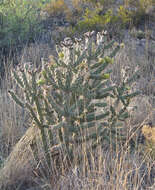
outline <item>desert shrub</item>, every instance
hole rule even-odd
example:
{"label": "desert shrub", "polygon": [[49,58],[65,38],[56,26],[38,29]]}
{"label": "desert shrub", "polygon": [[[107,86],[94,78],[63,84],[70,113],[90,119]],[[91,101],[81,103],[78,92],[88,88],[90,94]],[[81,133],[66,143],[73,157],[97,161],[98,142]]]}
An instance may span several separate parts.
{"label": "desert shrub", "polygon": [[[41,133],[43,145],[48,164],[51,165],[49,147],[55,144],[61,144],[67,155],[73,156],[72,153],[74,146],[79,146],[86,142],[91,142],[90,145],[93,149],[100,144],[104,146],[105,142],[109,144],[111,143],[115,146],[119,140],[120,144],[126,138],[123,134],[123,129],[122,125],[128,116],[127,108],[132,97],[134,97],[137,93],[130,93],[127,86],[135,79],[136,75],[129,78],[121,84],[117,85],[110,82],[110,74],[112,71],[109,66],[114,62],[113,58],[119,50],[121,46],[113,41],[108,42],[106,36],[106,32],[102,32],[97,34],[96,44],[93,39],[94,32],[86,32],[84,40],[74,38],[75,42],[68,38],[65,39],[57,48],[58,58],[50,57],[47,63],[43,63],[42,68],[37,69],[33,69],[32,65],[26,64],[23,69],[22,65],[18,67],[18,72],[13,71],[15,81],[23,91],[25,99],[20,99],[16,93],[11,90],[9,92],[11,96],[17,104],[29,111],[33,120],[34,126],[39,128]],[[46,129],[48,132],[49,137],[46,136]],[[48,143],[50,138],[51,145]]]}
{"label": "desert shrub", "polygon": [[9,48],[15,46],[19,46],[21,43],[26,42],[33,41],[36,36],[37,36],[40,29],[41,29],[39,25],[38,24],[40,21],[39,13],[39,9],[42,5],[42,1],[40,0],[35,1],[17,0],[8,1],[10,0],[3,0],[5,1],[1,2],[0,9],[1,21],[0,26],[1,24],[0,35],[0,48]]}
{"label": "desert shrub", "polygon": [[5,63],[9,57],[13,62],[15,65],[17,62],[17,55],[25,44],[28,44],[37,40],[41,35],[43,31],[43,28],[41,22],[42,18],[40,14],[40,10],[43,5],[43,1],[41,0],[37,0],[33,1],[33,0],[28,1],[24,0],[3,0],[0,4],[0,79],[4,77],[6,68],[7,66]]}
{"label": "desert shrub", "polygon": [[140,0],[134,1],[130,0],[125,3],[125,4],[120,6],[119,8],[118,15],[121,19],[123,23],[126,23],[127,25],[138,26],[139,24],[143,24],[145,21],[149,19],[149,15],[151,11],[152,9],[153,11],[153,1],[151,0]]}
{"label": "desert shrub", "polygon": [[48,2],[44,8],[44,11],[46,11],[50,17],[64,17],[65,15],[69,10],[68,6],[67,5],[64,0],[51,0],[49,3]]}
{"label": "desert shrub", "polygon": [[77,21],[84,13],[85,6],[86,6],[83,0],[77,0],[69,2],[68,3],[63,0],[52,0],[44,6],[43,11],[47,13],[48,14],[48,18],[52,20],[53,21],[54,19],[52,18],[56,18],[60,20],[60,21],[63,20],[70,23],[72,25],[73,25],[78,22]]}
{"label": "desert shrub", "polygon": [[118,32],[120,35],[121,33],[121,29],[127,28],[131,28],[135,26],[137,27],[140,24],[144,24],[144,22],[148,21],[150,17],[149,15],[151,11],[152,13],[154,8],[153,5],[154,5],[152,0],[146,0],[134,1],[130,0],[126,1],[123,1],[117,4],[116,5],[114,1],[107,1],[97,0],[99,1],[87,0],[89,1],[85,1],[90,4],[89,5],[85,11],[85,12],[82,17],[83,18],[78,21],[77,27],[76,25],[75,30],[84,31],[90,29],[90,30],[95,29],[99,30],[106,29],[110,32],[116,36]]}
{"label": "desert shrub", "polygon": [[110,23],[114,23],[116,18],[113,12],[112,5],[111,6],[109,5],[113,3],[113,1],[96,1],[88,0],[87,3],[89,3],[86,8],[84,13],[82,19],[79,20],[75,30],[81,31],[94,30],[92,29],[100,31],[106,28],[105,26],[109,24]]}
{"label": "desert shrub", "polygon": [[108,23],[112,20],[113,16],[112,14],[112,10],[107,11],[106,15],[101,15],[103,16],[98,15],[98,14],[100,10],[101,9],[97,9],[93,11],[88,9],[87,8],[84,17],[83,15],[83,20],[79,21],[79,22],[76,28],[80,31],[88,30],[92,30],[93,29],[98,30],[98,31],[103,29],[104,25]]}

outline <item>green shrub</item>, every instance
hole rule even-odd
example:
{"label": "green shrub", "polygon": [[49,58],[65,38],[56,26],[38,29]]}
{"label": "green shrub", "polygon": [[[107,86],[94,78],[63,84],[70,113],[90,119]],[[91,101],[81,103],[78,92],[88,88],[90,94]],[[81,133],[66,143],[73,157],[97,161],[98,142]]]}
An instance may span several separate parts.
{"label": "green shrub", "polygon": [[68,6],[67,5],[64,0],[52,0],[48,3],[47,3],[43,10],[48,13],[49,16],[52,17],[61,17],[65,16],[65,15],[69,10]]}
{"label": "green shrub", "polygon": [[121,33],[120,30],[124,28],[129,27],[131,28],[140,24],[142,24],[149,19],[149,11],[152,7],[153,10],[153,4],[154,6],[153,0],[135,0],[137,1],[130,0],[124,1],[116,6],[115,1],[110,1],[100,0],[96,1],[92,0],[87,0],[84,2],[88,2],[89,4],[85,10],[85,12],[82,16],[82,19],[79,20],[75,28],[75,31],[97,30],[108,29],[108,31],[114,31],[111,33],[115,33],[116,36],[118,34],[116,33]]}
{"label": "green shrub", "polygon": [[132,0],[128,0],[125,4],[120,6],[119,8],[118,15],[121,19],[123,23],[134,26],[137,26],[139,24],[143,24],[144,21],[145,23],[145,19],[149,19],[147,17],[149,14],[149,9],[153,8],[153,0],[139,0],[134,1]]}
{"label": "green shrub", "polygon": [[94,30],[100,31],[104,29],[106,25],[110,24],[108,23],[113,23],[115,22],[117,18],[113,15],[113,10],[111,9],[107,10],[107,12],[103,15],[99,15],[99,12],[102,10],[99,8],[93,11],[88,9],[86,9],[85,15],[84,15],[82,20],[78,22],[77,27],[76,25],[75,30],[82,31],[91,30],[95,29]]}
{"label": "green shrub", "polygon": [[[33,69],[33,67],[29,65],[22,65],[18,67],[18,72],[13,71],[14,78],[23,92],[25,99],[21,99],[12,90],[8,91],[17,104],[29,111],[32,117],[35,127],[39,127],[41,131],[43,145],[48,163],[50,164],[49,146],[51,146],[56,143],[61,144],[67,152],[67,154],[72,152],[72,148],[74,145],[79,146],[86,142],[91,141],[91,147],[94,148],[100,144],[103,146],[106,143],[115,145],[117,141],[121,143],[126,138],[123,134],[123,129],[122,124],[128,117],[127,108],[132,97],[133,97],[138,93],[130,93],[127,85],[134,81],[136,75],[124,82],[118,86],[110,82],[110,75],[112,71],[110,68],[114,61],[114,57],[119,50],[121,46],[113,41],[109,42],[107,41],[106,32],[97,33],[97,42],[94,43],[93,38],[94,32],[89,32],[85,33],[84,40],[75,38],[74,41],[69,38],[65,38],[57,48],[58,58],[51,56],[48,63],[43,63],[42,69]],[[46,134],[47,129],[52,145],[49,145]],[[57,136],[56,142],[52,139]]]}
{"label": "green shrub", "polygon": [[8,48],[17,45],[17,46],[24,42],[28,42],[34,40],[34,39],[37,35],[41,27],[37,24],[40,22],[39,14],[39,9],[42,5],[42,1],[40,0],[34,0],[36,1],[31,0],[27,1],[28,0],[16,0],[8,1],[10,0],[5,0],[1,3],[0,8],[1,21],[0,26],[1,26],[0,31],[0,48]]}

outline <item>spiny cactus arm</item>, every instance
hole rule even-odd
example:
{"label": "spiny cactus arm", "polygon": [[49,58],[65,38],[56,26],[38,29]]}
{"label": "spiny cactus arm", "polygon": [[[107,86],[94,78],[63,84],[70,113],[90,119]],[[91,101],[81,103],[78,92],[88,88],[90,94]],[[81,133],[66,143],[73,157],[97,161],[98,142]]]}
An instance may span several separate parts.
{"label": "spiny cactus arm", "polygon": [[92,40],[91,38],[90,41],[88,45],[87,53],[87,57],[86,57],[89,65],[90,62],[93,58],[92,43],[93,45]]}
{"label": "spiny cactus arm", "polygon": [[80,122],[84,122],[85,121],[90,122],[100,120],[108,116],[109,115],[109,111],[107,111],[107,112],[96,115],[95,113],[91,113],[85,114],[82,116],[81,117],[83,118],[80,118]]}
{"label": "spiny cactus arm", "polygon": [[124,106],[126,106],[126,102],[125,99],[121,98],[123,97],[118,94],[115,94],[115,97],[117,97],[117,100],[116,100],[114,105],[117,106],[119,106],[117,105],[121,102],[120,101],[122,102]]}
{"label": "spiny cactus arm", "polygon": [[121,97],[123,94],[124,96],[124,92],[126,91],[126,88],[124,84],[123,84],[120,86],[116,87],[116,90],[119,97]]}
{"label": "spiny cactus arm", "polygon": [[29,103],[25,103],[26,108],[29,110],[32,117],[36,123],[39,128],[41,129],[42,128],[42,124],[41,123],[37,117],[32,107]]}
{"label": "spiny cactus arm", "polygon": [[40,128],[41,133],[42,141],[44,149],[46,160],[49,167],[50,169],[51,165],[51,160],[49,151],[49,147],[47,141],[47,139],[45,131],[43,127]]}
{"label": "spiny cactus arm", "polygon": [[107,45],[104,46],[105,51],[106,50],[112,48],[113,44],[114,46],[115,40],[110,41]]}
{"label": "spiny cactus arm", "polygon": [[70,116],[69,102],[69,101],[66,100],[64,104],[63,103],[64,110],[64,114],[65,118],[69,118]]}
{"label": "spiny cactus arm", "polygon": [[22,88],[24,88],[24,85],[22,80],[21,79],[13,69],[13,75],[15,79],[17,84],[20,84],[18,85]]}
{"label": "spiny cactus arm", "polygon": [[[26,95],[26,100],[30,102],[30,98],[29,98],[31,91],[29,86],[28,83],[25,73],[24,69],[23,71],[22,69],[21,71],[22,77],[21,75],[22,79],[21,79],[15,71],[13,71],[14,77],[16,79],[17,85],[18,83],[23,90],[24,88],[25,97]],[[28,89],[25,89],[26,88]]]}
{"label": "spiny cactus arm", "polygon": [[84,76],[79,74],[79,76],[77,76],[75,80],[71,85],[70,89],[73,91],[75,90],[76,92],[76,89],[81,88],[81,86],[84,80]]}
{"label": "spiny cactus arm", "polygon": [[41,106],[39,101],[39,97],[36,95],[34,99],[36,105],[38,116],[39,114],[39,119],[42,126],[43,124],[43,115]]}
{"label": "spiny cactus arm", "polygon": [[[63,58],[55,59],[56,65],[57,65],[57,67],[63,67],[63,68],[67,68],[67,66],[63,60]],[[62,54],[64,55],[63,52],[61,52],[61,56]],[[51,67],[51,68],[54,68],[54,67]],[[60,54],[59,54],[60,57]],[[55,67],[56,67],[56,66]]]}
{"label": "spiny cactus arm", "polygon": [[96,61],[96,62],[91,64],[90,67],[91,70],[96,69],[102,65],[103,64],[105,64],[105,60],[104,59],[100,59],[102,60]]}
{"label": "spiny cactus arm", "polygon": [[137,92],[132,93],[122,96],[123,99],[133,98],[134,97],[140,94],[141,93],[137,91]]}
{"label": "spiny cactus arm", "polygon": [[77,99],[75,103],[70,106],[70,112],[72,117],[75,116],[76,116],[83,112],[84,108],[84,99]]}
{"label": "spiny cactus arm", "polygon": [[93,91],[99,90],[103,88],[107,87],[107,80],[93,80],[92,85],[91,83],[90,89]]}
{"label": "spiny cactus arm", "polygon": [[19,99],[12,90],[9,90],[8,92],[11,96],[14,101],[21,107],[24,108],[25,106],[26,105],[22,102],[23,101]]}
{"label": "spiny cactus arm", "polygon": [[31,105],[33,103],[34,95],[33,93],[30,101],[30,96],[28,91],[23,92],[25,93],[26,101],[28,101]]}
{"label": "spiny cactus arm", "polygon": [[[81,124],[78,126],[77,127],[77,131],[79,128],[79,131],[86,129],[92,128],[92,127],[96,126],[97,122],[95,121],[91,121],[93,122],[85,122]],[[80,123],[80,118],[79,121]]]}
{"label": "spiny cactus arm", "polygon": [[81,63],[86,57],[87,50],[84,50],[80,56],[79,55],[76,61],[75,60],[74,67],[77,68],[75,67],[79,66],[80,63],[81,65]]}
{"label": "spiny cactus arm", "polygon": [[88,109],[92,107],[94,108],[95,107],[101,107],[102,108],[107,107],[108,104],[104,102],[101,102],[97,103],[91,103],[88,107]]}
{"label": "spiny cactus arm", "polygon": [[27,79],[27,77],[25,73],[25,71],[21,71],[22,75],[22,77],[25,87],[24,87],[27,92],[31,95],[31,88]]}
{"label": "spiny cactus arm", "polygon": [[125,118],[126,120],[129,116],[128,112],[125,112],[119,115],[118,116],[118,120],[123,121],[125,121]]}
{"label": "spiny cactus arm", "polygon": [[126,111],[127,107],[128,106],[125,106],[121,109],[120,110],[118,114],[118,116],[122,114]]}
{"label": "spiny cactus arm", "polygon": [[103,63],[93,72],[91,73],[95,75],[101,74],[101,72],[105,70],[105,68],[109,65],[107,64],[109,63],[105,62]]}
{"label": "spiny cactus arm", "polygon": [[52,96],[48,96],[47,98],[49,103],[50,103],[52,107],[59,115],[63,116],[64,114],[64,108],[59,106],[55,101]]}
{"label": "spiny cactus arm", "polygon": [[[31,106],[34,102],[35,97],[37,93],[37,88],[38,90],[37,86],[38,88],[36,80],[36,72],[33,72],[31,76],[32,76],[32,93],[31,102],[29,98],[29,100],[31,104]],[[27,99],[28,99],[28,98],[27,97]]]}
{"label": "spiny cactus arm", "polygon": [[110,75],[108,73],[100,74],[95,74],[91,73],[89,77],[90,79],[101,80],[105,79],[109,79]]}
{"label": "spiny cactus arm", "polygon": [[66,91],[65,85],[63,80],[65,80],[65,76],[63,76],[62,71],[61,73],[58,69],[56,72],[56,77],[59,89],[64,90],[62,91]]}
{"label": "spiny cactus arm", "polygon": [[59,91],[53,91],[52,90],[51,95],[55,101],[55,103],[61,107],[62,105],[63,100],[64,102],[64,98],[62,94],[65,93],[61,91],[61,90]]}
{"label": "spiny cactus arm", "polygon": [[120,46],[117,46],[111,53],[109,56],[111,58],[115,57],[117,53],[120,49]]}
{"label": "spiny cactus arm", "polygon": [[95,99],[102,99],[108,97],[108,96],[114,98],[114,95],[110,93],[106,92],[108,93],[101,94],[103,93],[97,93],[95,97]]}
{"label": "spiny cactus arm", "polygon": [[37,92],[37,87],[36,76],[36,72],[32,72],[32,76],[31,74],[32,78],[32,89],[34,94],[38,93]]}
{"label": "spiny cactus arm", "polygon": [[54,124],[55,123],[54,120],[55,119],[54,116],[53,112],[54,112],[50,106],[47,99],[44,98],[44,108],[45,112],[44,115],[47,121],[47,124]]}
{"label": "spiny cactus arm", "polygon": [[73,73],[71,69],[69,67],[67,70],[66,76],[65,87],[66,91],[71,91],[72,93],[71,84],[73,77]]}
{"label": "spiny cactus arm", "polygon": [[60,122],[56,124],[52,124],[48,125],[50,124],[46,124],[41,127],[46,128],[47,128],[51,130],[53,132],[55,132],[63,127],[65,122],[61,122],[63,121]]}
{"label": "spiny cactus arm", "polygon": [[48,128],[48,136],[50,141],[50,145],[53,146],[54,144],[54,136],[52,131],[50,131],[52,130]]}
{"label": "spiny cactus arm", "polygon": [[102,89],[97,91],[97,92],[102,94],[113,91],[116,87],[116,85],[113,86],[105,88],[102,90]]}
{"label": "spiny cactus arm", "polygon": [[73,66],[74,66],[75,62],[75,53],[74,48],[70,48],[69,60],[69,64],[66,66],[70,66],[68,67]]}
{"label": "spiny cactus arm", "polygon": [[111,104],[110,109],[112,117],[111,115],[112,119],[115,115],[116,116],[115,106],[114,108]]}
{"label": "spiny cactus arm", "polygon": [[104,45],[103,44],[99,44],[96,49],[96,51],[95,51],[93,56],[95,60],[96,59],[97,59],[98,56],[102,53],[103,56],[104,54],[104,46],[103,48]]}
{"label": "spiny cactus arm", "polygon": [[[117,122],[120,121],[125,121],[125,119],[129,117],[127,110],[126,112],[127,108],[127,107],[129,103],[129,102],[124,105],[125,104],[123,103],[124,106],[123,107],[121,110],[116,112],[116,102],[115,102],[113,107],[112,105],[110,106],[111,118],[109,118],[109,122],[111,122],[110,127],[111,125],[111,129],[112,128],[116,127]],[[117,104],[118,106],[118,101]]]}
{"label": "spiny cactus arm", "polygon": [[52,85],[55,89],[59,89],[59,88],[51,73],[52,72],[48,69],[50,68],[45,67],[45,70],[42,71],[42,74],[44,78],[46,81],[46,83]]}

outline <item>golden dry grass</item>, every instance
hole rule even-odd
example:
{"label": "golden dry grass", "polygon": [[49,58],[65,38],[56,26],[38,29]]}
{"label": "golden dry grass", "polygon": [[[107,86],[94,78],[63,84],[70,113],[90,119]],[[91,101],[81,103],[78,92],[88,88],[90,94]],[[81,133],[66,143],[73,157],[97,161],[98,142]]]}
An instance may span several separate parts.
{"label": "golden dry grass", "polygon": [[142,132],[145,137],[149,142],[154,144],[155,146],[155,128],[153,125],[152,127],[149,125],[144,125],[142,128]]}

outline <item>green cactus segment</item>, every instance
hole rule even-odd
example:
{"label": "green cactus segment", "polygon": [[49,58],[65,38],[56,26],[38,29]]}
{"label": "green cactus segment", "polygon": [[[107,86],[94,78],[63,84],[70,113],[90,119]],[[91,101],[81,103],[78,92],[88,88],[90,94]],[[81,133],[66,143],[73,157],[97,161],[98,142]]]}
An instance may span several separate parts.
{"label": "green cactus segment", "polygon": [[96,75],[101,73],[101,72],[105,70],[105,69],[108,65],[108,63],[107,62],[103,63],[99,68],[97,68],[95,72],[92,73],[95,74],[96,74]]}
{"label": "green cactus segment", "polygon": [[23,104],[22,101],[17,97],[13,91],[9,90],[8,92],[11,96],[14,101],[20,106],[23,108],[24,108],[25,104],[24,106],[24,102]]}
{"label": "green cactus segment", "polygon": [[35,100],[37,110],[40,120],[41,125],[43,125],[43,117],[41,105],[40,105],[38,97],[36,95]]}
{"label": "green cactus segment", "polygon": [[60,88],[58,87],[56,82],[57,81],[55,81],[49,68],[45,67],[45,69],[43,73],[43,76],[45,80],[47,83],[47,84],[51,85],[56,89]]}
{"label": "green cactus segment", "polygon": [[82,119],[79,120],[82,122],[86,121],[89,122],[93,121],[96,120],[94,121],[100,120],[104,118],[109,115],[109,112],[107,112],[103,114],[96,115],[93,113],[89,113],[91,114],[84,115]]}
{"label": "green cactus segment", "polygon": [[25,105],[26,107],[30,112],[32,117],[36,123],[39,128],[41,129],[42,128],[42,124],[41,123],[37,117],[37,116],[32,107],[30,104],[26,103]]}
{"label": "green cactus segment", "polygon": [[137,92],[129,94],[122,96],[123,100],[124,99],[132,98],[138,95],[140,92]]}
{"label": "green cactus segment", "polygon": [[108,56],[111,58],[115,57],[117,53],[120,49],[119,45],[118,47],[117,47],[112,51],[114,52],[110,52],[112,53]]}
{"label": "green cactus segment", "polygon": [[107,106],[108,104],[104,102],[102,103],[98,102],[100,103],[93,103],[90,105],[91,106],[87,108],[89,109],[90,107],[102,107],[100,108],[104,107],[103,108]]}
{"label": "green cactus segment", "polygon": [[14,78],[24,94],[25,99],[21,100],[13,91],[9,91],[10,94],[14,101],[19,105],[26,108],[30,113],[36,125],[41,130],[42,142],[48,165],[50,166],[51,162],[50,161],[49,147],[51,143],[55,144],[55,142],[63,144],[68,154],[71,154],[71,144],[73,144],[73,135],[79,146],[82,142],[92,141],[92,147],[94,148],[99,144],[110,143],[111,138],[114,144],[116,140],[125,138],[117,126],[124,122],[128,116],[127,108],[130,102],[130,100],[138,94],[137,92],[131,93],[127,87],[127,85],[134,81],[138,75],[138,72],[126,82],[119,85],[115,85],[111,82],[110,75],[112,72],[112,65],[114,62],[114,57],[120,48],[119,44],[107,41],[95,44],[92,37],[89,37],[88,43],[81,43],[80,47],[77,47],[77,43],[73,43],[71,48],[64,39],[64,41],[61,45],[56,47],[57,48],[58,58],[54,58],[51,62],[42,65],[43,70],[36,72],[33,69],[31,72],[23,69],[20,73],[13,71]]}
{"label": "green cactus segment", "polygon": [[81,65],[81,63],[86,57],[87,50],[84,50],[80,56],[79,55],[76,61],[75,60],[74,67],[77,68],[75,67],[79,66],[80,63]]}
{"label": "green cactus segment", "polygon": [[110,42],[106,45],[105,45],[103,49],[106,49],[104,50],[112,48],[113,44],[114,46],[115,40],[113,40]]}
{"label": "green cactus segment", "polygon": [[20,87],[23,88],[24,88],[24,86],[23,82],[20,77],[19,77],[15,71],[13,71],[13,75],[17,83],[17,85],[18,83]]}
{"label": "green cactus segment", "polygon": [[49,150],[49,146],[48,146],[46,134],[44,128],[41,128],[41,133],[42,141],[44,149],[46,159],[48,167],[50,168],[51,166],[51,160]]}
{"label": "green cactus segment", "polygon": [[115,89],[116,87],[117,86],[113,86],[106,88],[102,89],[98,92],[102,93],[100,94],[104,93],[109,92]]}
{"label": "green cactus segment", "polygon": [[63,116],[64,115],[64,111],[63,107],[61,107],[57,104],[52,96],[47,97],[48,99],[48,101],[56,112],[60,115]]}
{"label": "green cactus segment", "polygon": [[28,80],[25,72],[24,71],[20,72],[22,73],[22,77],[23,81],[25,87],[24,87],[31,96],[31,88],[30,88]]}
{"label": "green cactus segment", "polygon": [[77,77],[73,84],[72,84],[70,88],[72,92],[77,91],[81,83],[82,85],[84,78],[84,76],[80,76],[78,77]]}
{"label": "green cactus segment", "polygon": [[99,75],[95,74],[92,74],[88,77],[91,79],[100,80],[105,79],[109,79],[110,75],[108,74],[103,74]]}

